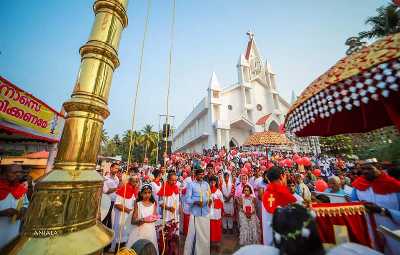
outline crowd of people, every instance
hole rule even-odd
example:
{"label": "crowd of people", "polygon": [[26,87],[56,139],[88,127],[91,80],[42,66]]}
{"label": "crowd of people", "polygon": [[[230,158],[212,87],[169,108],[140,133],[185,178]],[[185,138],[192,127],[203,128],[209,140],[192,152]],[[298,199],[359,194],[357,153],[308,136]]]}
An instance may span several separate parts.
{"label": "crowd of people", "polygon": [[[237,237],[240,248],[236,254],[258,254],[251,249],[266,251],[262,254],[300,254],[306,251],[310,254],[355,254],[350,251],[366,254],[398,254],[399,242],[381,235],[376,231],[378,227],[383,226],[390,230],[400,229],[400,193],[399,168],[395,165],[384,165],[372,159],[362,161],[351,159],[278,151],[247,151],[237,148],[228,149],[215,147],[200,153],[176,153],[165,155],[163,165],[151,166],[146,163],[134,163],[127,167],[121,162],[114,162],[109,169],[103,169],[104,180],[102,206],[106,206],[106,210],[99,210],[99,217],[105,225],[114,230],[114,239],[106,251],[116,252],[123,247],[134,247],[139,242],[152,243],[156,254],[208,254],[212,251],[218,252],[223,235],[233,235]],[[33,190],[32,182],[20,165],[2,166],[0,178],[0,250],[20,233],[23,218]],[[361,230],[367,233],[362,244],[345,243],[328,250],[322,244],[327,242],[321,236],[321,230],[328,228],[318,221],[313,210],[319,204],[356,202],[360,200],[372,217]],[[354,241],[354,233],[349,229],[349,241]]]}
{"label": "crowd of people", "polygon": [[[244,151],[238,148],[228,149],[215,147],[199,153],[176,153],[164,156],[164,164],[154,167],[147,164],[134,163],[124,172],[117,163],[111,165],[110,171],[106,171],[103,191],[113,200],[108,214],[102,222],[108,226],[113,228],[116,234],[109,251],[115,251],[120,247],[132,247],[136,241],[143,239],[151,241],[159,254],[180,254],[179,242],[184,242],[183,254],[210,254],[210,249],[217,252],[222,239],[223,234],[237,235],[241,249],[236,253],[245,252],[248,245],[262,245],[279,254],[299,254],[307,250],[311,254],[325,254],[318,232],[311,208],[314,204],[362,201],[370,214],[375,217],[374,227],[382,225],[392,230],[400,228],[400,182],[396,173],[400,170],[394,165],[382,165],[372,159],[364,161],[352,160],[342,158],[277,151]],[[372,240],[369,247],[351,243],[329,250],[333,252],[342,249],[346,251],[355,250],[373,254],[395,254],[400,245],[392,240],[382,238],[378,240]]]}

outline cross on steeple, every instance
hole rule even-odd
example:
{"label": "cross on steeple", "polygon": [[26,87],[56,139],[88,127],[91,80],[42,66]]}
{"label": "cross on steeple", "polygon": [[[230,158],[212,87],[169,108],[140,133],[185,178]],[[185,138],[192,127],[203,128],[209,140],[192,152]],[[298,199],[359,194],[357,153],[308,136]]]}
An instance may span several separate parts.
{"label": "cross on steeple", "polygon": [[249,30],[246,34],[247,35],[248,35],[250,40],[253,40],[254,36],[254,33]]}

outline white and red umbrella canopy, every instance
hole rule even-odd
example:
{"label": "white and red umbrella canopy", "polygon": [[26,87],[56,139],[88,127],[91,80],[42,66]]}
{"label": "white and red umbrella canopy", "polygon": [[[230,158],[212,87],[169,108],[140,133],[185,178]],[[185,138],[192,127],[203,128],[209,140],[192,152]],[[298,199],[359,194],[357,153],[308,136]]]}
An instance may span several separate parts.
{"label": "white and red umbrella canopy", "polygon": [[286,130],[299,136],[328,136],[347,133],[357,133],[366,132],[386,126],[395,125],[400,130],[400,32],[383,38],[364,48],[342,59],[308,86],[290,108],[286,116],[285,123]]}

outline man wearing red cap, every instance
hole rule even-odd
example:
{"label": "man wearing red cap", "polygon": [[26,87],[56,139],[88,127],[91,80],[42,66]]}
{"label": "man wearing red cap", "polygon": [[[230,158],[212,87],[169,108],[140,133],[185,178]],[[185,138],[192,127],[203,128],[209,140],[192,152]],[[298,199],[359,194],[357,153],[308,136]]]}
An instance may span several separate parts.
{"label": "man wearing red cap", "polygon": [[286,176],[283,172],[281,168],[273,166],[268,172],[267,177],[270,182],[267,187],[263,196],[262,221],[263,237],[263,241],[264,245],[271,245],[273,240],[272,235],[272,231],[271,227],[272,217],[274,212],[277,207],[282,207],[286,206],[291,203],[295,203],[297,201],[295,197],[291,194],[286,184]]}

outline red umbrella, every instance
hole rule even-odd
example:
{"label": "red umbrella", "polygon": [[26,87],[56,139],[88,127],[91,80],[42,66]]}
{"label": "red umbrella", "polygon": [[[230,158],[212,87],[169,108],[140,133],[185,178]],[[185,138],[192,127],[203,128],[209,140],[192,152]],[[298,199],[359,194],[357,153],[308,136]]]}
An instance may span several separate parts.
{"label": "red umbrella", "polygon": [[281,161],[284,167],[292,167],[292,161],[289,159],[285,159]]}
{"label": "red umbrella", "polygon": [[396,125],[400,129],[400,53],[400,33],[382,38],[369,46],[342,59],[325,73],[309,85],[291,107],[286,115],[285,129],[299,136],[328,136],[346,133],[352,133],[367,132],[379,128],[391,125]]}
{"label": "red umbrella", "polygon": [[312,165],[310,164],[312,164],[310,159],[307,157],[303,157],[301,160],[301,164],[307,167],[310,166]]}

